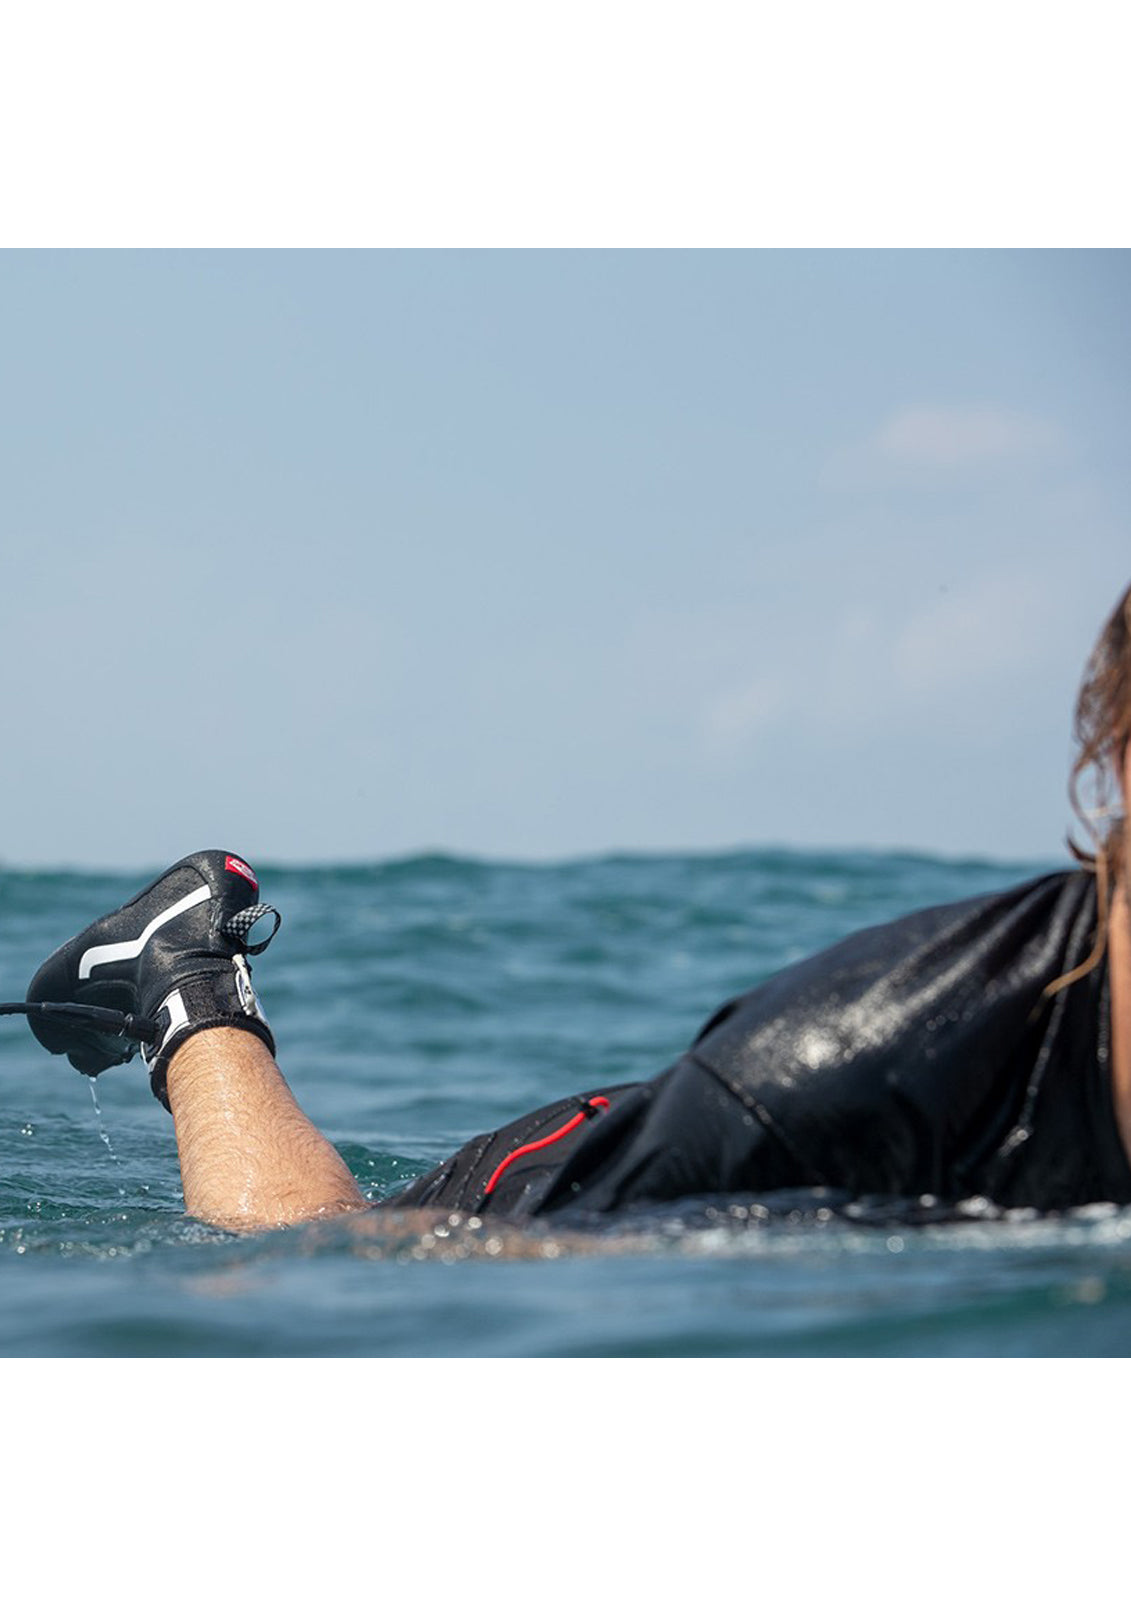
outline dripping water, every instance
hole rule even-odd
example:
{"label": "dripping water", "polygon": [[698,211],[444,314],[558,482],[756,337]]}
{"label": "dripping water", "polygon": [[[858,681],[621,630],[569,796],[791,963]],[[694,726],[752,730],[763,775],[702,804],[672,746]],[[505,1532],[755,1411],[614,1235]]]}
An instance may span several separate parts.
{"label": "dripping water", "polygon": [[[115,1165],[121,1170],[121,1162],[111,1143],[109,1135],[106,1129],[96,1092],[94,1079],[90,1077],[88,1083],[93,1105],[96,1115],[100,1137]],[[120,1196],[126,1197],[126,1188],[119,1184],[118,1191]]]}

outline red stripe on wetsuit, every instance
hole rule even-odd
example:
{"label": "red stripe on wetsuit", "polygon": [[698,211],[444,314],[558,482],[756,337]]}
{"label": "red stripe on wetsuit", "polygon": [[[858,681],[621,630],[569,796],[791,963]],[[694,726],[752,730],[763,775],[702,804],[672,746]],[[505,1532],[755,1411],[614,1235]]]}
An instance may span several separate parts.
{"label": "red stripe on wetsuit", "polygon": [[557,1130],[538,1140],[518,1147],[500,1162],[488,1181],[483,1194],[485,1199],[491,1194],[506,1169],[520,1157],[544,1148],[562,1139],[587,1119],[592,1117],[602,1109],[606,1109],[610,1106],[608,1098],[596,1096],[586,1100],[580,1111]]}

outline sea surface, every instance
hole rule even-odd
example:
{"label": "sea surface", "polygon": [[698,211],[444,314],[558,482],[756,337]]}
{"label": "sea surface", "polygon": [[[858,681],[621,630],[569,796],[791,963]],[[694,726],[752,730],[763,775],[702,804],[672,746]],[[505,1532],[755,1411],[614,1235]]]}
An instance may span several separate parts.
{"label": "sea surface", "polygon": [[[490,1221],[375,1231],[373,1217],[241,1237],[185,1217],[171,1119],[151,1097],[140,1059],[90,1082],[38,1047],[22,1018],[0,1020],[0,1356],[1125,1356],[1131,1349],[1131,1211],[1101,1206],[1058,1218],[996,1215],[979,1202],[911,1226],[874,1205],[836,1211],[803,1194],[664,1210],[582,1237],[492,1229]],[[918,855],[750,850],[708,855],[613,856],[537,867],[432,856],[358,866],[295,868],[256,862],[264,898],[282,910],[283,928],[254,970],[285,1073],[302,1106],[337,1146],[368,1196],[385,1197],[475,1135],[565,1093],[655,1074],[675,1059],[720,1001],[853,930],[925,905],[989,891],[1061,865],[942,861]],[[16,1001],[46,954],[152,876],[0,870],[0,1001]]]}

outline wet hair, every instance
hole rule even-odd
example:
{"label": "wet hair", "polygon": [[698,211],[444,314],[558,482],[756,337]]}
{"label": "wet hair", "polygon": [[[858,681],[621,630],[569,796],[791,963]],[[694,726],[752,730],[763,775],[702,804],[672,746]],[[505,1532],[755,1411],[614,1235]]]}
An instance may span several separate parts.
{"label": "wet hair", "polygon": [[[1120,777],[1131,733],[1131,589],[1129,585],[1107,621],[1089,659],[1075,708],[1074,736],[1078,749],[1069,780],[1069,793],[1073,809],[1093,843],[1089,850],[1070,842],[1075,857],[1091,867],[1105,866],[1110,884],[1115,884],[1123,874],[1125,845]],[[1090,781],[1091,801],[1086,803],[1080,790],[1083,782]]]}
{"label": "wet hair", "polygon": [[1078,861],[1097,876],[1097,940],[1089,959],[1045,989],[1047,997],[1091,971],[1100,961],[1106,948],[1112,889],[1123,880],[1126,869],[1126,824],[1120,780],[1131,734],[1131,589],[1129,585],[1106,622],[1088,661],[1076,703],[1073,730],[1077,751],[1068,782],[1071,805],[1091,843],[1084,848],[1070,837],[1068,847]]}

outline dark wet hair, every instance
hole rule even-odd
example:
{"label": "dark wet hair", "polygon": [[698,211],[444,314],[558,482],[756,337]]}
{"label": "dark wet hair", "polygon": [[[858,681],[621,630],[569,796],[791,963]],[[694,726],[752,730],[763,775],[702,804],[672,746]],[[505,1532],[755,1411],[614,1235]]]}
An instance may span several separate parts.
{"label": "dark wet hair", "polygon": [[1084,848],[1070,837],[1068,845],[1075,858],[1096,875],[1098,909],[1096,942],[1089,960],[1045,989],[1047,997],[1097,966],[1106,948],[1112,889],[1123,880],[1126,869],[1126,827],[1120,778],[1131,734],[1131,589],[1129,585],[1106,622],[1088,660],[1076,704],[1073,729],[1077,752],[1069,777],[1069,796],[1075,812],[1091,843]]}

